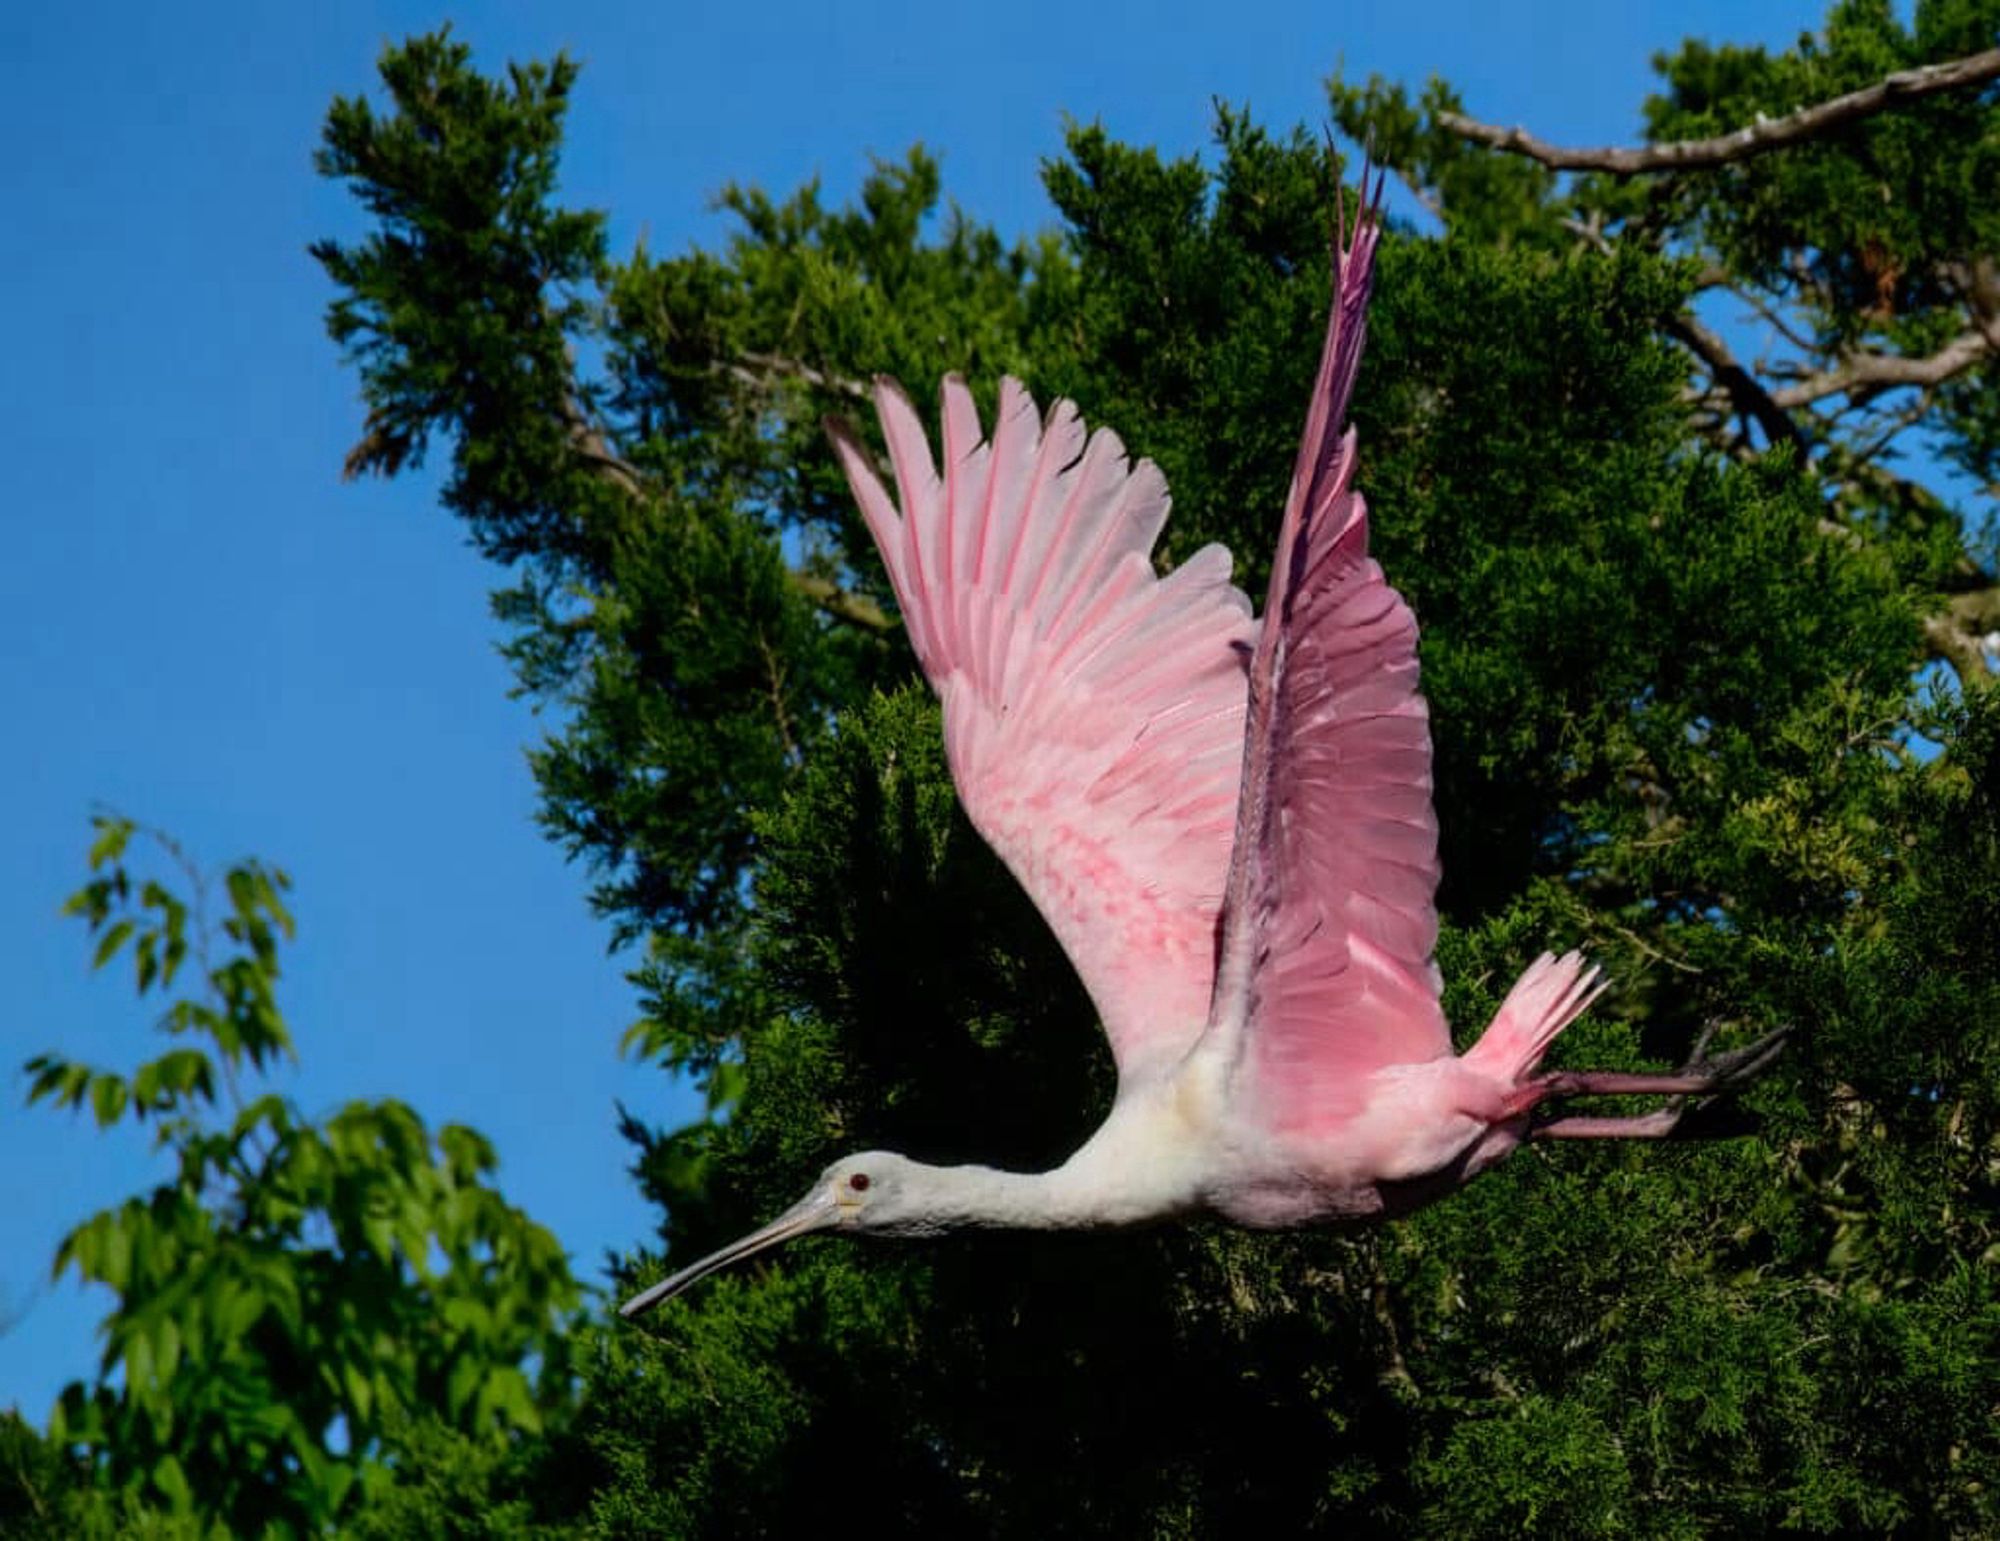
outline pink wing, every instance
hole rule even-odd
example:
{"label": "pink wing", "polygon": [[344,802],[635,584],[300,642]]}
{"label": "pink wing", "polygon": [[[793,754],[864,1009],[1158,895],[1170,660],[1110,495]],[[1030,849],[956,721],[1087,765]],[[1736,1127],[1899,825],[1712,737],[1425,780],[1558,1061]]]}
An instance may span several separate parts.
{"label": "pink wing", "polygon": [[1415,618],[1367,554],[1367,509],[1350,485],[1355,462],[1354,434],[1343,423],[1361,353],[1378,228],[1365,204],[1350,246],[1336,246],[1337,292],[1279,541],[1251,683],[1241,802],[1225,912],[1213,1017],[1220,1032],[1239,1035],[1239,1071],[1252,1108],[1281,1132],[1322,1131],[1354,1111],[1368,1073],[1385,1065],[1434,1059],[1451,1052],[1433,961],[1438,866],[1426,705],[1418,691]]}
{"label": "pink wing", "polygon": [[994,437],[985,443],[969,392],[955,376],[943,382],[944,476],[940,480],[914,409],[896,386],[878,381],[876,399],[899,489],[900,514],[849,431],[828,424],[838,455],[889,571],[916,654],[943,703],[947,752],[966,812],[1030,894],[1073,961],[1101,1016],[1122,1075],[1178,1057],[1202,1033],[1212,992],[1217,922],[1229,860],[1254,626],[1246,597],[1229,583],[1228,551],[1207,546],[1163,580],[1149,557],[1170,506],[1163,478],[1149,461],[1129,465],[1119,439],[1104,430],[1089,437],[1073,405],[1059,401],[1045,424],[1019,382],[1003,381]]}

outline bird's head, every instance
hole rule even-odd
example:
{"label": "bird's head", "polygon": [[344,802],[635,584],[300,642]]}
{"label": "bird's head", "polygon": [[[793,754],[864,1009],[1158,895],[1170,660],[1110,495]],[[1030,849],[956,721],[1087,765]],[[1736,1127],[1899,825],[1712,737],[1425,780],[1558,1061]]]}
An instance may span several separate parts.
{"label": "bird's head", "polygon": [[802,1199],[765,1226],[703,1258],[630,1299],[620,1307],[620,1314],[629,1318],[678,1293],[704,1276],[784,1241],[810,1232],[833,1229],[918,1234],[937,1228],[920,1199],[931,1185],[925,1180],[939,1170],[891,1152],[869,1151],[843,1157],[826,1168]]}

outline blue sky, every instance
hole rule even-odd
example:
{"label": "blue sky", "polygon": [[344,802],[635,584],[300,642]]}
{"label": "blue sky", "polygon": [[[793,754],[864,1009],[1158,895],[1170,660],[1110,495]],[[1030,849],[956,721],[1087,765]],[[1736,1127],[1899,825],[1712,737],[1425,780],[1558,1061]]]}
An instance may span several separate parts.
{"label": "blue sky", "polygon": [[382,46],[448,19],[487,69],[565,49],[584,63],[565,162],[566,199],[610,211],[614,250],[673,251],[724,237],[709,198],[730,179],[787,191],[816,174],[843,199],[869,164],[920,139],[942,156],[948,196],[1012,235],[1052,222],[1037,176],[1070,115],[1178,154],[1203,148],[1218,95],[1277,125],[1321,121],[1326,73],[1452,79],[1474,113],[1576,142],[1631,138],[1653,53],[1688,35],[1782,46],[1821,18],[1819,0],[1505,6],[1456,0],[1297,4],[674,4],[20,5],[0,15],[0,277],[11,306],[0,378],[0,808],[0,1077],[0,1401],[41,1422],[62,1382],[92,1372],[101,1298],[48,1277],[64,1229],[158,1179],[146,1138],[22,1104],[19,1063],[45,1049],[115,1067],[157,1050],[125,975],[91,977],[82,929],[56,912],[82,876],[90,808],[105,803],[171,831],[209,865],[256,853],[292,872],[299,929],[282,990],[302,1062],[278,1083],[313,1113],[363,1095],[407,1099],[431,1122],[466,1121],[495,1139],[507,1194],[558,1233],[584,1275],[653,1231],[614,1129],[614,1099],[661,1124],[692,1115],[690,1096],[616,1050],[634,1000],[583,898],[589,879],[538,834],[523,749],[545,729],[507,690],[484,597],[497,575],[466,548],[426,477],[342,485],[337,472],[359,422],[353,380],[320,330],[328,289],[306,245],[361,228],[345,193],[314,176],[309,160],[329,98],[370,88]]}

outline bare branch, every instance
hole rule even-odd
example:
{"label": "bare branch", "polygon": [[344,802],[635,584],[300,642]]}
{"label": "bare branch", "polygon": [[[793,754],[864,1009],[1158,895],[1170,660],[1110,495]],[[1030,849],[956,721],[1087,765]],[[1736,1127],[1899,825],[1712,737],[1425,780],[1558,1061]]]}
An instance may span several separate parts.
{"label": "bare branch", "polygon": [[1853,459],[1860,462],[1871,462],[1899,436],[1923,420],[1934,407],[1935,391],[1925,387],[1900,411],[1884,414],[1875,419],[1873,436],[1850,451]]}
{"label": "bare branch", "polygon": [[2000,46],[1965,58],[1891,73],[1873,85],[1775,119],[1762,119],[1726,135],[1639,147],[1565,148],[1546,143],[1520,128],[1499,128],[1450,111],[1437,116],[1438,125],[1459,137],[1493,149],[1523,155],[1553,170],[1596,170],[1623,177],[1659,171],[1687,171],[1738,162],[1816,137],[1889,107],[1943,92],[1981,85],[2000,77]]}
{"label": "bare branch", "polygon": [[646,502],[648,497],[642,472],[614,452],[602,433],[573,397],[564,402],[564,419],[572,449],[594,471],[635,501]]}
{"label": "bare branch", "polygon": [[1405,189],[1424,210],[1441,223],[1445,222],[1445,213],[1442,202],[1434,190],[1427,188],[1406,169],[1398,167],[1394,169],[1398,180]]}
{"label": "bare branch", "polygon": [[1738,412],[1758,423],[1771,443],[1793,444],[1802,454],[1808,445],[1803,429],[1748,370],[1736,360],[1724,341],[1690,312],[1680,312],[1666,322],[1665,331],[1690,349],[1708,368],[1717,385],[1726,393]]}
{"label": "bare branch", "polygon": [[1971,687],[1992,681],[1992,672],[1977,638],[1965,633],[1948,614],[1932,614],[1923,621],[1923,638],[1930,652],[1950,664],[1963,687]]}
{"label": "bare branch", "polygon": [[2000,346],[2000,337],[1974,328],[1961,334],[1939,351],[1924,358],[1868,353],[1849,354],[1833,369],[1804,378],[1773,393],[1773,400],[1782,407],[1803,407],[1833,395],[1867,393],[1903,386],[1936,387],[1977,363]]}
{"label": "bare branch", "polygon": [[793,588],[836,619],[877,632],[887,632],[896,624],[872,598],[842,589],[830,579],[817,574],[794,570],[787,575]]}
{"label": "bare branch", "polygon": [[1985,639],[2000,630],[2000,581],[1967,561],[1966,568],[1949,587],[1950,593],[1943,608],[1923,618],[1922,635],[1928,653],[1950,664],[1964,689],[1992,686],[2000,681],[1985,648]]}
{"label": "bare branch", "polygon": [[817,388],[835,391],[865,403],[872,399],[870,390],[865,384],[848,377],[830,374],[800,361],[777,355],[748,351],[739,352],[734,361],[717,364],[717,368],[742,382],[754,385],[766,385],[773,376],[797,379]]}
{"label": "bare branch", "polygon": [[1603,229],[1603,220],[1600,212],[1593,210],[1588,220],[1565,216],[1559,222],[1564,231],[1577,239],[1581,244],[1598,253],[1608,255],[1612,250],[1611,244]]}
{"label": "bare branch", "polygon": [[1753,291],[1725,277],[1719,281],[1734,299],[1743,304],[1770,326],[1791,345],[1802,352],[1810,353],[1818,351],[1819,345],[1809,338],[1800,334],[1789,320],[1773,305],[1768,303]]}

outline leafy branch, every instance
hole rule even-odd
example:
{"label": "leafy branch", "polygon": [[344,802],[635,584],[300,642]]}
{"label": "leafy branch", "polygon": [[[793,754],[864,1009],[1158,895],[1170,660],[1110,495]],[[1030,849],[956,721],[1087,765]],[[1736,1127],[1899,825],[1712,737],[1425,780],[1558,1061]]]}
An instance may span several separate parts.
{"label": "leafy branch", "polygon": [[[541,1428],[568,1405],[559,1324],[579,1298],[558,1243],[489,1186],[497,1156],[475,1131],[448,1125],[434,1135],[400,1102],[351,1103],[318,1122],[269,1092],[217,1108],[217,1082],[295,1053],[276,1001],[280,944],[294,934],[284,873],[254,860],[234,864],[213,884],[170,839],[117,815],[97,818],[88,881],[65,906],[90,929],[96,968],[130,956],[140,995],[172,992],[192,964],[197,988],[170,999],[157,1024],[177,1045],[124,1075],[44,1053],[27,1063],[28,1101],[90,1111],[101,1128],[128,1118],[156,1127],[156,1146],[174,1157],[174,1175],[153,1190],[82,1222],[60,1242],[54,1270],[115,1291],[97,1380],[67,1386],[51,1423],[51,1439],[79,1450],[97,1499],[238,1534],[317,1533],[396,1481],[401,1440],[410,1429],[440,1425],[478,1444]],[[134,867],[134,839],[144,839],[190,882],[194,896]],[[211,924],[202,895],[214,888],[227,898],[225,913]]]}

